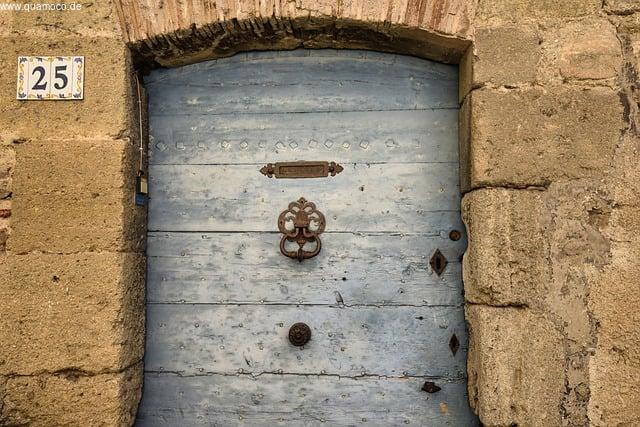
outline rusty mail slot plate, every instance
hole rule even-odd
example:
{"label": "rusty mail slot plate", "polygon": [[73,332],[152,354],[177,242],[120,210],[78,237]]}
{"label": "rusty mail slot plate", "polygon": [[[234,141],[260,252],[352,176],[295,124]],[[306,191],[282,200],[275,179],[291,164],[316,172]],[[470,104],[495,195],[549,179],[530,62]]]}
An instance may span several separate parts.
{"label": "rusty mail slot plate", "polygon": [[287,162],[269,163],[260,169],[261,173],[270,178],[274,177],[278,179],[320,178],[321,177],[334,176],[343,171],[343,167],[335,162],[319,161],[298,161],[296,162]]}

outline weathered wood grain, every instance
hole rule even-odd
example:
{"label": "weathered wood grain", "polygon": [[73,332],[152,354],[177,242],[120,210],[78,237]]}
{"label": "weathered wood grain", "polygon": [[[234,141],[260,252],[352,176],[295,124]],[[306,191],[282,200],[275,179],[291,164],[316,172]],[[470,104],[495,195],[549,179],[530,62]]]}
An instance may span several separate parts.
{"label": "weathered wood grain", "polygon": [[[158,83],[168,86],[216,87],[251,86],[256,88],[272,86],[308,86],[316,82],[331,82],[344,86],[354,83],[385,86],[394,86],[412,82],[411,90],[404,92],[429,92],[431,96],[441,93],[442,88],[457,83],[457,67],[438,63],[424,64],[420,59],[397,55],[363,51],[326,49],[328,50],[304,50],[261,52],[251,52],[215,61],[202,62],[175,69],[158,69],[145,79],[145,83],[151,88]],[[450,93],[444,93],[443,97],[449,98]],[[366,92],[357,96],[366,96]]]}
{"label": "weathered wood grain", "polygon": [[[216,81],[225,85],[238,81],[237,76],[244,70],[254,68],[273,71],[276,67],[278,74],[292,78],[297,78],[296,82],[304,84],[308,82],[310,77],[321,79],[336,77],[335,69],[326,70],[334,64],[340,64],[344,72],[345,80],[353,80],[360,76],[368,76],[375,70],[383,71],[389,79],[402,79],[408,76],[435,80],[443,82],[457,82],[458,67],[406,55],[363,50],[339,49],[297,49],[287,50],[250,51],[211,61],[200,62],[176,68],[155,70],[145,78],[145,83],[150,86],[159,83],[188,82],[191,75],[199,81]],[[247,81],[260,84],[280,77],[265,75],[257,76],[251,73],[246,73]],[[305,76],[298,76],[304,67],[313,69]],[[228,71],[225,81],[216,75]]]}
{"label": "weathered wood grain", "polygon": [[193,165],[154,165],[150,167],[149,229],[176,231],[274,231],[277,224],[277,216],[290,202],[302,197],[314,202],[327,217],[327,231],[381,231],[434,233],[461,227],[459,216],[453,213],[459,211],[460,195],[457,181],[458,169],[448,164],[343,164],[344,171],[336,177],[290,180],[268,178],[260,174],[255,165],[222,165],[215,166]]}
{"label": "weathered wood grain", "polygon": [[[404,61],[382,61],[376,58],[367,58],[357,51],[345,51],[341,56],[316,54],[301,56],[284,53],[280,56],[263,60],[248,60],[241,65],[216,61],[214,65],[195,64],[175,70],[159,70],[154,72],[154,77],[148,79],[150,111],[152,117],[162,115],[209,114],[341,111],[407,110],[437,108],[458,108],[456,67],[439,64],[427,67]],[[170,75],[171,79],[163,78],[164,74]]]}
{"label": "weathered wood grain", "polygon": [[[324,233],[322,237],[324,250],[318,256],[302,263],[282,257],[278,248],[280,235],[276,233],[158,233],[149,233],[147,253],[150,258],[147,279],[147,301],[153,302],[267,303],[314,304],[336,305],[338,297],[346,305],[461,305],[463,301],[460,283],[461,267],[459,261],[466,245],[465,238],[453,243],[447,236],[427,236],[378,234]],[[435,275],[428,261],[437,248],[450,260],[442,276]]]}
{"label": "weathered wood grain", "polygon": [[343,163],[363,163],[450,162],[452,167],[457,167],[458,155],[457,110],[417,110],[413,111],[381,111],[336,113],[332,112],[295,114],[244,114],[231,117],[201,114],[184,116],[151,118],[151,129],[153,140],[149,150],[151,164],[195,164],[262,163],[300,159],[314,160],[318,159],[331,160]]}
{"label": "weathered wood grain", "polygon": [[263,375],[256,377],[245,375],[234,376],[208,375],[184,377],[165,373],[148,373],[145,378],[145,391],[137,422],[138,426],[228,426],[237,425],[256,426],[277,425],[300,426],[346,426],[359,425],[382,426],[460,426],[471,427],[479,425],[466,404],[466,386],[464,381],[435,381],[442,390],[433,395],[420,390],[426,379],[420,378],[380,378],[376,377],[348,378],[325,376]]}
{"label": "weathered wood grain", "polygon": [[[466,342],[463,307],[355,307],[347,308],[319,306],[266,305],[150,304],[147,309],[148,324],[146,370],[180,372],[188,375],[207,371],[228,374],[247,372],[258,374],[262,372],[282,372],[311,374],[322,373],[349,376],[359,375],[364,372],[371,375],[398,376],[402,375],[459,378],[464,376],[466,349],[463,345],[454,356],[449,347],[450,338],[454,333],[462,343]],[[298,321],[308,324],[312,331],[311,341],[303,348],[292,347],[287,337],[289,327]]]}

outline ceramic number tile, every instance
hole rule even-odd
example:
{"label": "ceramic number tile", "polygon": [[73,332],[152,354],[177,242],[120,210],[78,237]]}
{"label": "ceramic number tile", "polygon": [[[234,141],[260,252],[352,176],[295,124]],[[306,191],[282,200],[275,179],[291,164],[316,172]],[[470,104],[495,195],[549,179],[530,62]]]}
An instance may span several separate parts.
{"label": "ceramic number tile", "polygon": [[22,100],[37,99],[46,99],[49,92],[50,83],[49,78],[50,64],[45,57],[18,57],[18,79],[17,98]]}
{"label": "ceramic number tile", "polygon": [[18,60],[17,99],[22,100],[83,100],[84,66],[84,56],[54,56],[50,57],[40,56],[27,57],[22,55]]}

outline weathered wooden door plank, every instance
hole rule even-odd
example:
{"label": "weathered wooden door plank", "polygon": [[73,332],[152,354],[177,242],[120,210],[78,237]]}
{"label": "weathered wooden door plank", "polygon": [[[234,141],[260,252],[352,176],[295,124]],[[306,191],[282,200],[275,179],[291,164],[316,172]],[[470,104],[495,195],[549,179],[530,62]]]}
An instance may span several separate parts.
{"label": "weathered wooden door plank", "polygon": [[[295,49],[297,50],[252,51],[239,53],[232,56],[211,61],[206,61],[168,70],[157,69],[144,80],[148,83],[165,82],[193,73],[209,74],[214,73],[220,68],[250,68],[253,64],[263,62],[281,61],[293,58],[298,61],[310,60],[312,65],[304,65],[305,68],[313,69],[313,61],[347,59],[351,61],[368,61],[363,64],[358,62],[363,67],[367,67],[368,63],[393,65],[397,68],[408,70],[414,70],[418,73],[431,75],[434,79],[446,81],[457,79],[457,67],[441,63],[424,60],[420,58],[383,52],[343,49]],[[304,70],[298,69],[298,73]],[[356,75],[360,71],[356,70]]]}
{"label": "weathered wooden door plank", "polygon": [[[301,51],[306,53],[299,56],[296,52],[275,52],[272,56],[263,51],[256,55],[237,55],[233,57],[187,65],[178,69],[158,70],[145,78],[145,82],[152,87],[156,84],[168,85],[191,84],[219,87],[239,85],[254,86],[289,85],[294,86],[306,86],[313,81],[328,81],[345,84],[351,82],[401,86],[409,82],[430,82],[444,85],[457,84],[457,67],[440,63],[427,63],[419,59],[400,55],[386,54],[381,55],[373,52],[365,53],[361,51],[324,49]],[[314,72],[301,72],[302,69],[312,70]],[[418,90],[421,86],[414,86],[411,90]]]}
{"label": "weathered wooden door plank", "polygon": [[[324,233],[323,243],[327,256],[316,257],[303,263],[283,258],[278,249],[280,235],[276,233],[149,233],[147,253],[150,258],[147,280],[147,298],[149,302],[278,303],[335,305],[338,299],[346,305],[460,305],[463,301],[460,285],[460,258],[466,245],[464,239],[454,242],[446,235],[440,236],[334,233]],[[428,263],[437,248],[450,261],[441,277],[435,274]]]}
{"label": "weathered wooden door plank", "polygon": [[[187,258],[165,258],[161,260],[150,259],[147,294],[149,303],[194,303],[200,301],[223,304],[248,304],[252,303],[332,305],[341,304],[346,306],[373,305],[456,306],[463,303],[463,297],[459,289],[461,266],[458,262],[450,263],[442,277],[422,277],[427,275],[423,266],[413,264],[406,267],[409,272],[393,268],[383,272],[384,266],[379,266],[380,259],[357,268],[341,269],[337,266],[325,276],[323,270],[309,274],[294,273],[284,277],[279,269],[266,267],[259,275],[249,275],[252,265],[231,264],[222,269],[207,262],[207,257],[195,256]],[[387,286],[378,286],[383,282]]]}
{"label": "weathered wooden door plank", "polygon": [[450,162],[452,167],[457,167],[458,158],[457,129],[457,110],[418,110],[414,111],[385,111],[338,113],[331,112],[296,114],[246,114],[229,116],[215,116],[204,114],[170,117],[151,121],[153,140],[150,150],[150,164],[201,164],[262,163],[300,159],[314,160],[323,159],[346,163],[369,163]]}
{"label": "weathered wooden door plank", "polygon": [[149,230],[195,231],[273,231],[279,214],[291,201],[304,197],[316,203],[319,209],[325,213],[330,231],[390,231],[421,232],[449,230],[460,226],[459,216],[450,214],[459,210],[460,196],[457,183],[458,170],[447,164],[386,164],[364,165],[344,165],[345,170],[336,177],[297,180],[271,179],[261,175],[255,166],[246,165],[213,166],[191,165],[180,166],[168,165],[151,166]]}
{"label": "weathered wooden door plank", "polygon": [[[450,338],[455,334],[461,342],[466,342],[462,307],[331,307],[276,305],[250,305],[240,306],[197,304],[150,304],[147,310],[148,324],[146,369],[150,371],[168,371],[193,374],[203,371],[230,374],[241,372],[259,373],[281,371],[290,373],[317,374],[323,373],[347,376],[355,376],[363,373],[386,376],[422,376],[452,378],[463,378],[467,350],[463,347],[454,355],[449,347]],[[296,322],[305,322],[312,328],[313,338],[303,349],[292,348],[287,338],[288,328]]]}
{"label": "weathered wooden door plank", "polygon": [[222,426],[241,425],[254,426],[277,425],[302,426],[343,426],[360,425],[383,426],[470,426],[477,425],[466,403],[466,384],[462,381],[436,381],[442,390],[436,394],[427,394],[420,390],[426,379],[422,378],[385,378],[371,377],[353,378],[322,375],[317,376],[265,375],[254,377],[247,375],[228,376],[216,375],[184,376],[148,373],[146,379],[149,391],[144,393],[138,422],[139,426]]}
{"label": "weathered wooden door plank", "polygon": [[[452,99],[442,102],[438,102],[428,95],[418,93],[402,95],[397,95],[397,88],[375,86],[338,88],[335,83],[317,83],[306,93],[313,99],[294,96],[288,97],[292,90],[287,87],[276,87],[265,89],[266,96],[251,96],[246,94],[242,87],[232,88],[224,88],[213,95],[209,89],[190,87],[191,91],[199,94],[185,95],[182,87],[169,88],[163,89],[163,97],[169,101],[156,109],[158,116],[165,115],[175,116],[193,114],[226,114],[257,113],[270,107],[270,112],[291,113],[300,113],[324,111],[368,111],[443,108],[457,108],[457,102]],[[378,101],[366,103],[355,96],[363,91],[374,92],[381,96]],[[334,93],[337,89],[341,89],[340,94]]]}
{"label": "weathered wooden door plank", "polygon": [[[450,66],[427,68],[398,67],[395,63],[372,59],[353,57],[292,56],[276,58],[268,61],[254,61],[251,67],[239,67],[233,64],[220,64],[211,72],[203,72],[198,65],[183,67],[180,73],[174,73],[170,70],[158,72],[160,80],[163,73],[173,74],[172,78],[158,81],[162,86],[161,97],[156,98],[154,89],[157,79],[146,79],[151,92],[150,109],[152,115],[180,115],[196,113],[216,114],[273,112],[362,111],[397,110],[437,108],[458,108],[457,89],[457,70]],[[450,73],[434,72],[435,68],[448,69]],[[313,68],[311,75],[299,70]]]}

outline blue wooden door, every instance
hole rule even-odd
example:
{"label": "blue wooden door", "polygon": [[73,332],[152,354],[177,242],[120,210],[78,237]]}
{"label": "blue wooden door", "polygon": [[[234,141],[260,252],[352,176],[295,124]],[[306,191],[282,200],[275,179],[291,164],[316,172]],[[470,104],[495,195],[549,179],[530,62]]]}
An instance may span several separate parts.
{"label": "blue wooden door", "polygon": [[[467,403],[465,369],[467,349],[460,260],[466,244],[459,211],[457,124],[457,68],[410,57],[361,51],[300,50],[289,52],[250,53],[170,70],[155,70],[147,81],[150,98],[150,193],[148,235],[147,322],[144,389],[137,422],[143,426],[236,425],[434,425],[475,425]],[[313,202],[326,218],[322,250],[316,257],[300,262],[280,254],[277,215],[301,196]],[[336,161],[345,169],[334,177],[278,180],[259,173],[266,163],[298,161]],[[311,340],[302,347],[293,346],[287,337],[291,324],[304,321],[312,331]]]}

